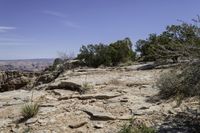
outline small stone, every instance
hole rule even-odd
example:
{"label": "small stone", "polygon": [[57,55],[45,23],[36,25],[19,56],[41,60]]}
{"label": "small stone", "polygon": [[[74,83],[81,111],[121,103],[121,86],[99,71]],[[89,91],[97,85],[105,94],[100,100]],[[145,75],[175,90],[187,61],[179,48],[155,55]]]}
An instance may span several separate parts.
{"label": "small stone", "polygon": [[99,129],[104,127],[102,123],[96,123],[95,125],[94,123],[94,128],[95,128]]}
{"label": "small stone", "polygon": [[112,113],[107,112],[102,108],[94,106],[87,106],[83,108],[82,111],[86,113],[90,116],[90,119],[101,120],[114,120],[117,118],[111,114]]}
{"label": "small stone", "polygon": [[171,114],[176,114],[176,112],[172,110],[168,110],[168,113]]}
{"label": "small stone", "polygon": [[32,119],[28,119],[25,123],[26,124],[31,124],[36,122],[37,120],[37,118],[30,118]]}
{"label": "small stone", "polygon": [[145,115],[146,113],[142,111],[136,111],[132,113],[134,114],[132,115],[140,115],[138,116],[142,115]]}
{"label": "small stone", "polygon": [[85,105],[89,102],[86,101],[82,101],[82,105]]}
{"label": "small stone", "polygon": [[96,102],[96,99],[92,99],[88,102],[92,103]]}

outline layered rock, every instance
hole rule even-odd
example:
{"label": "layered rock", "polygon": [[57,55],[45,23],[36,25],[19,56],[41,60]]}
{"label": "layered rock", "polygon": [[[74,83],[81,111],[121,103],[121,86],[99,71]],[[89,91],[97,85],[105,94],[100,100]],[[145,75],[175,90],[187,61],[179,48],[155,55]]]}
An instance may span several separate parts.
{"label": "layered rock", "polygon": [[17,90],[23,88],[28,87],[28,84],[29,86],[37,74],[36,73],[26,72],[12,71],[8,71],[6,72],[0,72],[0,92],[15,90]]}

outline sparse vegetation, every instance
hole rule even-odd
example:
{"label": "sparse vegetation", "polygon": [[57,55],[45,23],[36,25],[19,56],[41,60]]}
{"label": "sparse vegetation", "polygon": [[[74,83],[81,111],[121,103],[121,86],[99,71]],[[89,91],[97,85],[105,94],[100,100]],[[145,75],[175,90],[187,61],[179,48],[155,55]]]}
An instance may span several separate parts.
{"label": "sparse vegetation", "polygon": [[131,124],[131,122],[128,123],[130,124],[124,124],[121,129],[118,133],[155,133],[156,132],[155,129],[154,129],[150,127],[145,126],[147,125],[142,124],[139,126],[135,126]]}
{"label": "sparse vegetation", "polygon": [[176,95],[177,92],[178,94],[178,90],[181,84],[181,80],[180,82],[181,78],[180,80],[179,75],[177,72],[178,71],[172,70],[168,71],[170,72],[166,72],[162,74],[161,75],[158,80],[157,79],[156,85],[160,90],[160,94],[161,98],[167,99]]}
{"label": "sparse vegetation", "polygon": [[64,61],[68,61],[74,59],[75,57],[74,53],[70,53],[58,51],[57,54],[58,54],[58,58]]}
{"label": "sparse vegetation", "polygon": [[132,131],[132,127],[130,125],[126,124],[125,123],[122,127],[122,129],[118,132],[121,133],[134,133]]}
{"label": "sparse vegetation", "polygon": [[119,80],[120,79],[115,78],[114,78],[110,80],[109,83],[115,85],[119,85],[123,83]]}
{"label": "sparse vegetation", "polygon": [[21,110],[21,113],[23,117],[23,119],[28,119],[35,116],[38,112],[39,110],[39,105],[36,103],[30,102],[32,103],[28,103],[23,106]]}
{"label": "sparse vegetation", "polygon": [[171,72],[165,73],[163,74],[157,82],[157,86],[160,90],[160,96],[165,99],[168,99],[173,97],[177,100],[179,104],[181,100],[188,97],[196,96],[200,96],[200,63],[198,62],[193,62],[195,63],[185,64],[180,67],[170,71]]}
{"label": "sparse vegetation", "polygon": [[59,58],[56,58],[53,63],[53,66],[51,66],[55,69],[58,65],[63,63],[64,62],[63,59]]}
{"label": "sparse vegetation", "polygon": [[91,83],[85,82],[82,84],[82,88],[83,90],[82,89],[83,92],[81,93],[85,93],[89,91],[93,88],[93,85],[89,84]]}

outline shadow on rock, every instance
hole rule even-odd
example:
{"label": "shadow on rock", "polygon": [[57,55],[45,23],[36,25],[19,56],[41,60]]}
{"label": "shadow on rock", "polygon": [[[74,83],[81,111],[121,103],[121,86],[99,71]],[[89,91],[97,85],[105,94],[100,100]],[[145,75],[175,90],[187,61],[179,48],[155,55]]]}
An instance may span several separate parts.
{"label": "shadow on rock", "polygon": [[159,128],[158,132],[161,133],[178,133],[176,132],[185,133],[199,133],[200,129],[200,116],[195,114],[181,112],[174,116],[168,116],[164,121]]}

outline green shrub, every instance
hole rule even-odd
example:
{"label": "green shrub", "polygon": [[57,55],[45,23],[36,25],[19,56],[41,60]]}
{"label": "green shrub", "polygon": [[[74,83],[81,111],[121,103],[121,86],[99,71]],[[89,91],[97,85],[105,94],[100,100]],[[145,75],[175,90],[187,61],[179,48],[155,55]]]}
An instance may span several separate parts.
{"label": "green shrub", "polygon": [[126,124],[124,124],[119,132],[120,133],[133,133],[132,128],[130,125]]}
{"label": "green shrub", "polygon": [[29,103],[28,103],[23,106],[21,110],[21,113],[24,119],[28,119],[35,116],[38,112],[39,110],[39,105],[36,103],[31,103],[33,102]]}
{"label": "green shrub", "polygon": [[179,90],[180,85],[181,87],[181,82],[180,75],[176,72],[178,71],[172,70],[168,72],[166,72],[160,75],[159,79],[157,80],[156,85],[159,89],[160,90],[159,95],[162,97],[160,98],[167,99],[176,95],[177,95],[177,94]]}
{"label": "green shrub", "polygon": [[139,128],[134,128],[133,130],[134,132],[132,133],[155,133],[156,132],[155,129],[151,128],[152,127],[148,127],[145,125],[141,125],[141,127]]}
{"label": "green shrub", "polygon": [[138,40],[136,43],[136,52],[140,52],[141,58],[144,61],[154,61],[160,59],[171,59],[174,61],[172,62],[177,62],[179,57],[184,57],[189,58],[187,57],[195,56],[193,57],[199,56],[200,40],[200,36],[199,38],[200,33],[200,29],[197,25],[193,24],[191,24],[183,23],[179,25],[173,25],[167,26],[166,30],[162,32],[162,33],[158,35],[154,34],[150,34],[148,38],[144,40]]}
{"label": "green shrub", "polygon": [[93,88],[93,85],[89,84],[88,82],[84,82],[82,85],[82,90],[83,88],[82,93],[85,93],[89,91]]}
{"label": "green shrub", "polygon": [[113,43],[112,42],[109,46],[110,51],[110,55],[112,62],[113,65],[118,65],[120,63],[124,63],[126,62],[135,60],[135,56],[136,56],[135,52],[133,52],[132,47],[132,43],[130,39],[128,38],[123,39],[125,40],[118,40],[117,42]]}
{"label": "green shrub", "polygon": [[78,55],[77,58],[85,63],[85,65],[92,67],[97,67],[101,65],[110,66],[114,66],[119,64],[120,63],[124,63],[128,61],[132,61],[136,59],[135,58],[136,54],[133,52],[132,48],[132,44],[129,38],[125,38],[124,40],[120,40],[114,43],[109,44],[111,45],[97,44],[94,45],[92,44],[86,46],[82,46]]}

